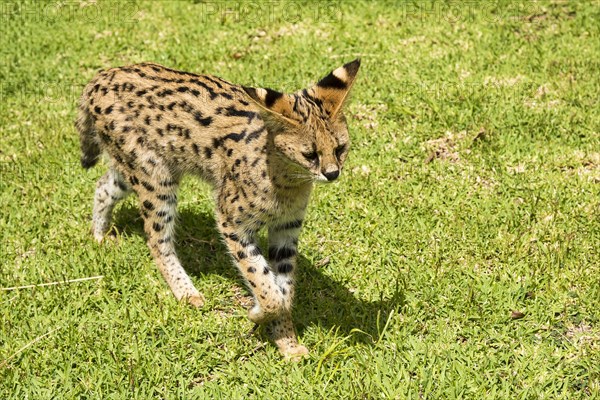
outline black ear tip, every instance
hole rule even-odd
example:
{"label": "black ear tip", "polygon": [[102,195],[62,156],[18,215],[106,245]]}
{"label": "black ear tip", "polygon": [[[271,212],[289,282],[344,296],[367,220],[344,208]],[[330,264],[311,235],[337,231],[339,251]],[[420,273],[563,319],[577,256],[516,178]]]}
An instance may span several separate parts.
{"label": "black ear tip", "polygon": [[357,73],[361,63],[361,60],[362,59],[358,58],[353,61],[344,65],[344,67],[350,75],[354,75]]}

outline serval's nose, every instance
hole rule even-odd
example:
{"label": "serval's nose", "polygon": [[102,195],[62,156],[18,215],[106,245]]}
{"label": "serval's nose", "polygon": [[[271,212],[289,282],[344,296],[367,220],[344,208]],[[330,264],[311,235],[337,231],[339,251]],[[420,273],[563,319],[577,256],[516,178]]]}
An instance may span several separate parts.
{"label": "serval's nose", "polygon": [[340,173],[339,169],[335,168],[337,169],[330,170],[326,172],[323,173],[323,174],[327,179],[327,180],[331,182],[338,178],[338,177]]}

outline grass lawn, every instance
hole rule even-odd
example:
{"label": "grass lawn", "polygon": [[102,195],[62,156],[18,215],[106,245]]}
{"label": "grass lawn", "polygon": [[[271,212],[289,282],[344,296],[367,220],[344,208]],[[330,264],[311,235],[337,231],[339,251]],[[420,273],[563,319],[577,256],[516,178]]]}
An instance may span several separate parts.
{"label": "grass lawn", "polygon": [[[369,2],[365,1],[236,3],[193,1],[116,1],[0,2],[0,288],[59,282],[55,285],[0,291],[0,399],[264,398],[269,399],[596,399],[600,397],[600,3],[591,1],[489,2]],[[90,232],[92,195],[105,166],[86,171],[79,167],[79,140],[73,124],[77,100],[84,85],[101,68],[151,60],[174,68],[217,75],[233,82],[291,91],[307,86],[334,68],[361,56],[361,70],[347,112],[354,146],[339,183],[316,187],[300,242],[299,285],[294,316],[301,341],[311,350],[310,357],[296,364],[284,361],[262,331],[253,332],[245,310],[252,303],[215,231],[209,186],[189,177],[180,191],[178,250],[198,289],[207,296],[207,305],[200,311],[178,303],[162,280],[146,246],[134,196],[116,209],[114,227],[119,235],[116,244],[96,245]]]}

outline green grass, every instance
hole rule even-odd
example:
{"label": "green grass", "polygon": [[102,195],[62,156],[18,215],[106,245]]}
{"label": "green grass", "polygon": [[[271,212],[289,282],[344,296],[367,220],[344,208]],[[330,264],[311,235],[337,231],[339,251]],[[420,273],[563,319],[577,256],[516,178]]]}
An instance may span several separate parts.
{"label": "green grass", "polygon": [[[99,2],[81,8],[78,2],[2,3],[0,31],[0,288],[102,276],[99,280],[0,292],[0,399],[259,398],[600,399],[600,74],[600,3],[580,1],[453,3],[332,2],[244,3],[198,2]],[[160,277],[145,244],[135,199],[131,198],[116,210],[115,225],[120,237],[115,245],[95,245],[89,232],[94,185],[104,168],[85,171],[78,166],[78,138],[73,125],[76,101],[83,86],[99,68],[151,60],[179,69],[216,74],[230,81],[293,91],[357,56],[364,60],[348,112],[354,147],[340,183],[316,188],[301,240],[300,281],[294,316],[301,341],[312,351],[309,358],[298,363],[284,362],[262,332],[251,334],[252,324],[246,319],[247,293],[215,232],[209,187],[191,178],[185,181],[181,195],[178,252],[208,304],[202,311],[178,304]]]}

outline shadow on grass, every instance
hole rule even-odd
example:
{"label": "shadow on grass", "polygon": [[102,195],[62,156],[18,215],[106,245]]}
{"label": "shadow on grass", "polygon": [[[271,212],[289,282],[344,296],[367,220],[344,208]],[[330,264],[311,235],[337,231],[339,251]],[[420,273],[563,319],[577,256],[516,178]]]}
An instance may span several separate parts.
{"label": "shadow on grass", "polygon": [[[350,335],[354,328],[365,333],[352,336],[354,340],[367,343],[377,340],[390,313],[404,305],[404,293],[400,289],[390,298],[372,302],[358,299],[343,285],[325,274],[304,257],[299,254],[296,296],[294,304],[294,323],[300,335],[307,326],[314,325],[319,326],[327,330],[332,329],[337,330],[337,334]],[[213,216],[205,213],[193,213],[186,209],[180,210],[177,227],[177,253],[184,267],[189,274],[199,277],[204,274],[218,274],[241,286],[243,283],[219,236]],[[119,230],[126,234],[144,235],[143,226],[137,207],[126,204],[116,210],[114,221]]]}

